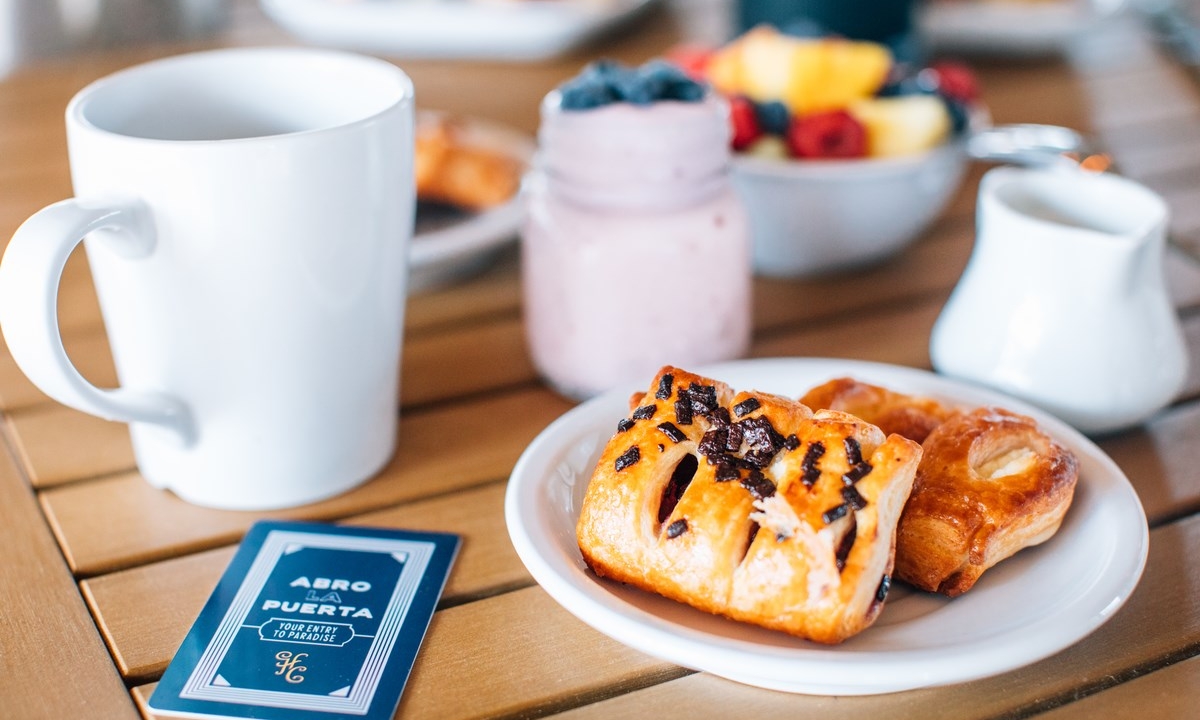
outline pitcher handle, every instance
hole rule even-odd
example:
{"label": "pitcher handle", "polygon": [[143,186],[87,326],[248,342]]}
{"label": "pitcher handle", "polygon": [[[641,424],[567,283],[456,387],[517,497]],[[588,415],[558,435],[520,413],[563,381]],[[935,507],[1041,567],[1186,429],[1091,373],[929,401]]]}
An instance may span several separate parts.
{"label": "pitcher handle", "polygon": [[42,392],[62,404],[109,420],[155,424],[171,431],[183,446],[190,446],[197,438],[189,407],[179,398],[161,392],[98,388],[84,378],[68,357],[62,341],[57,312],[58,292],[64,267],[72,252],[88,233],[104,230],[102,240],[110,250],[133,263],[152,254],[158,241],[152,216],[145,204],[136,199],[82,200],[76,198],[62,201],[40,210],[18,228],[0,261],[0,327],[16,365]]}

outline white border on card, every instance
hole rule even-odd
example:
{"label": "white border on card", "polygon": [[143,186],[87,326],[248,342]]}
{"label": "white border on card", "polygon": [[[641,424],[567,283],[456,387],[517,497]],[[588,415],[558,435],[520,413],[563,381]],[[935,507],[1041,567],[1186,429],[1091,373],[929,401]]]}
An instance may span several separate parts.
{"label": "white border on card", "polygon": [[[388,659],[436,546],[428,542],[272,530],[268,534],[231,604],[179,696],[188,700],[225,702],[290,709],[361,715],[367,714]],[[319,548],[392,554],[405,563],[358,675],[346,697],[295,694],[275,691],[239,688],[215,684],[217,671],[240,629],[247,627],[245,621],[280,557],[303,548]]]}

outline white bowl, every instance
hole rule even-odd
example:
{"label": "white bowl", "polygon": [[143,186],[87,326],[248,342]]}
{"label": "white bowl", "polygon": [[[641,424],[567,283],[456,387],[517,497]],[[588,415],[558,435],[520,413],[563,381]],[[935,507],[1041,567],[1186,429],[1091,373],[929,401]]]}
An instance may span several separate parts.
{"label": "white bowl", "polygon": [[920,235],[942,212],[961,182],[968,160],[963,141],[953,141],[919,154],[893,158],[842,160],[777,160],[744,155],[734,156],[732,178],[746,205],[752,224],[755,273],[768,276],[791,277],[811,275],[877,262],[901,250]]}

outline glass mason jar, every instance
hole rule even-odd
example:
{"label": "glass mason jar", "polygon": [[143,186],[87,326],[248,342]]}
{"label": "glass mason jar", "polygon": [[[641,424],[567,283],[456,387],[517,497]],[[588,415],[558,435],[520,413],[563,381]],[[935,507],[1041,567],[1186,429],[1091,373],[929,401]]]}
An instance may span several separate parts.
{"label": "glass mason jar", "polygon": [[522,232],[522,266],[525,322],[530,349],[537,369],[559,392],[580,400],[620,384],[646,382],[665,363],[685,368],[739,357],[747,351],[751,330],[751,248],[747,218],[739,197],[731,186],[728,111],[724,101],[711,93],[699,102],[663,101],[643,106],[615,103],[587,110],[563,110],[557,90],[543,101],[538,156],[524,190],[528,210]]}

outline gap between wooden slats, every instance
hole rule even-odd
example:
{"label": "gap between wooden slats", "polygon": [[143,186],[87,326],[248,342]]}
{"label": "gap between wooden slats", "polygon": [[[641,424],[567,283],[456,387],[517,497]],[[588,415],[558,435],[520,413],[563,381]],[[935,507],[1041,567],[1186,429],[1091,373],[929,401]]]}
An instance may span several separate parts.
{"label": "gap between wooden slats", "polygon": [[1153,717],[1167,720],[1174,718],[1194,718],[1200,705],[1200,655],[1154,671],[1069,704],[1064,705],[1038,716],[1040,720],[1093,720],[1100,717],[1109,720],[1143,720],[1149,713],[1147,709],[1152,708]]}
{"label": "gap between wooden slats", "polygon": [[402,416],[396,455],[378,476],[358,488],[324,502],[297,508],[261,513],[222,511],[192,505],[147,484],[136,472],[50,489],[41,494],[42,506],[75,573],[88,576],[237,541],[252,522],[260,517],[330,520],[450,492],[507,477],[522,450],[546,426],[570,407],[568,402],[546,390],[538,388]]}
{"label": "gap between wooden slats", "polygon": [[[157,678],[162,673],[237,548],[230,546],[85,580],[79,584],[126,682],[142,682]],[[503,510],[505,483],[496,482],[448,495],[357,516],[346,520],[346,524],[455,533],[463,537],[463,544],[443,594],[441,607],[456,605],[528,585],[533,582],[508,541]]]}
{"label": "gap between wooden slats", "polygon": [[[325,502],[271,516],[333,518],[506,476],[520,451],[548,423],[572,405],[542,388],[533,388],[402,416],[397,456],[378,478],[357,490]],[[86,576],[144,563],[183,552],[192,552],[235,540],[250,522],[245,514],[220,512],[192,506],[145,484],[135,472],[49,489],[42,494],[43,505],[75,573]],[[776,335],[754,344],[753,356],[840,356],[928,368],[928,335],[942,305],[938,299],[824,324],[799,332]],[[1200,356],[1200,315],[1188,316],[1186,325],[1194,356]],[[455,443],[462,437],[472,442],[473,453],[462,454]],[[124,529],[122,533],[108,532],[113,523]],[[454,437],[443,437],[447,427]]]}
{"label": "gap between wooden slats", "polygon": [[[1154,530],[1147,572],[1129,602],[1108,623],[1076,645],[1039,663],[998,676],[948,687],[869,697],[802,696],[753,689],[705,674],[694,674],[625,648],[578,621],[536,586],[437,612],[401,704],[399,717],[456,720],[479,718],[538,717],[565,709],[564,718],[726,717],[816,717],[841,718],[916,717],[991,718],[1029,708],[1084,690],[1102,688],[1167,658],[1200,651],[1200,610],[1192,601],[1200,591],[1200,558],[1190,551],[1200,543],[1200,517]],[[137,697],[146,697],[153,686],[135,688]],[[1111,647],[1123,647],[1122,653],[1108,652]]]}
{"label": "gap between wooden slats", "polygon": [[0,573],[0,629],[0,698],[4,698],[0,715],[25,720],[86,717],[125,718],[137,717],[133,706],[84,605],[52,535],[46,528],[28,484],[22,479],[6,448],[0,446],[0,546],[5,554]]}
{"label": "gap between wooden slats", "polygon": [[[84,591],[125,675],[142,680],[160,672],[218,577],[232,550],[224,548],[201,555],[171,559],[134,569],[93,578],[83,583]],[[348,521],[359,524],[438,529],[461,533],[465,539],[463,557],[450,582],[447,599],[452,603],[530,582],[512,550],[502,518],[501,499],[504,483],[495,483],[354,517]],[[1195,485],[1193,468],[1200,464],[1200,451],[1190,439],[1200,435],[1200,402],[1192,402],[1163,413],[1146,427],[1101,442],[1101,446],[1125,471],[1139,495],[1153,526],[1196,511],[1200,505],[1200,489]],[[143,588],[159,588],[171,599],[161,607],[145,608]]]}

